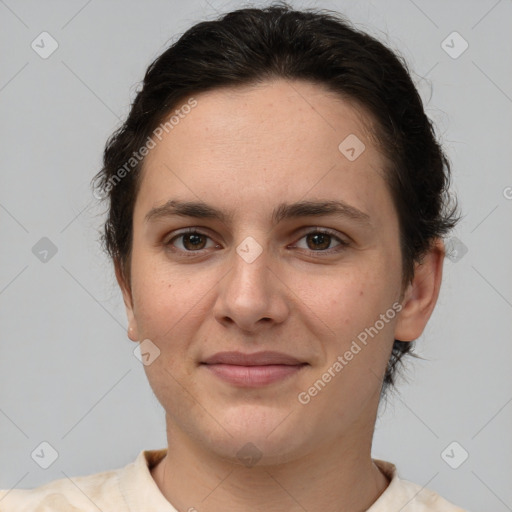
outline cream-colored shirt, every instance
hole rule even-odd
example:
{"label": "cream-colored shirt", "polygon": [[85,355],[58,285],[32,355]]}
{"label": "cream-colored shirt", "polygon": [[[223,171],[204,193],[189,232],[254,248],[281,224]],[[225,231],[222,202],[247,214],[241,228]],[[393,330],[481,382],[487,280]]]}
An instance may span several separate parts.
{"label": "cream-colored shirt", "polygon": [[[0,491],[0,512],[99,512],[178,512],[162,494],[152,477],[150,471],[166,454],[166,449],[162,450],[148,450],[140,452],[135,461],[120,469],[103,472],[87,476],[58,479],[33,489],[13,489],[9,491]],[[467,512],[448,502],[437,494],[408,481],[399,479],[395,466],[389,462],[373,460],[388,477],[391,483],[367,512]],[[190,504],[189,512],[195,512],[194,504]]]}

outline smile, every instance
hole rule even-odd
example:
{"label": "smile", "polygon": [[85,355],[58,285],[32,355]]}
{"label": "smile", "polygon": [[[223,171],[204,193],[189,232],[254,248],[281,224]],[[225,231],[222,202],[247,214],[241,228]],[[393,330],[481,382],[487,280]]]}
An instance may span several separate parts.
{"label": "smile", "polygon": [[300,371],[307,364],[293,365],[275,365],[253,366],[245,366],[222,364],[204,365],[215,376],[225,381],[238,386],[247,387],[258,387],[267,385],[284,379]]}
{"label": "smile", "polygon": [[218,353],[202,362],[201,365],[213,375],[218,378],[233,385],[243,387],[262,387],[285,379],[297,374],[301,370],[308,364],[299,360],[295,357],[280,353],[274,352],[261,352],[253,354],[245,354],[238,352],[224,352]]}

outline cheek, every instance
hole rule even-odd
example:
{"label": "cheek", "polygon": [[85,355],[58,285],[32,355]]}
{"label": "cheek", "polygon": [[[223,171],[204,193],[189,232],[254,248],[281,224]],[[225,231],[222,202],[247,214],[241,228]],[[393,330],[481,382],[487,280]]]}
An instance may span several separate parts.
{"label": "cheek", "polygon": [[[314,385],[315,379],[329,380],[327,392],[322,391],[322,398],[316,401],[318,410],[332,403],[337,415],[341,414],[345,408],[353,408],[354,401],[360,403],[361,407],[379,391],[394,339],[393,334],[397,315],[395,299],[396,282],[384,273],[382,268],[374,268],[369,270],[351,273],[329,281],[330,293],[323,295],[324,300],[315,303],[315,312],[320,320],[317,324],[318,329],[322,328],[326,336],[321,336],[324,352],[324,359],[310,384]],[[322,296],[319,290],[315,289],[311,295]]]}
{"label": "cheek", "polygon": [[[341,356],[343,369],[335,374],[340,378],[333,379],[338,383],[332,389],[332,393],[342,395],[347,392],[356,396],[362,396],[373,393],[376,388],[380,386],[380,377],[386,366],[392,348],[398,304],[395,303],[398,290],[394,272],[385,273],[385,269],[376,266],[365,271],[351,273],[329,282],[331,292],[324,296],[326,300],[316,305],[316,310],[323,323],[329,328],[324,341],[325,364],[323,370],[329,370]],[[316,296],[322,296],[317,289]],[[336,335],[334,339],[332,333]]]}
{"label": "cheek", "polygon": [[354,336],[357,332],[374,323],[382,313],[392,306],[396,294],[397,286],[394,278],[390,278],[390,273],[375,265],[367,269],[348,269],[344,272],[340,271],[338,275],[324,281],[322,289],[316,288],[311,291],[311,300],[316,300],[316,309],[329,327],[336,332],[342,332]]}
{"label": "cheek", "polygon": [[[141,250],[138,254],[134,254],[132,270],[132,286],[135,309],[135,316],[140,337],[149,339],[156,343],[164,354],[175,355],[180,352],[184,352],[194,338],[208,314],[211,313],[211,298],[215,288],[215,284],[222,277],[222,273],[211,271],[200,272],[191,265],[180,270],[164,261],[161,254],[152,254],[150,250]],[[172,366],[174,361],[168,361]]]}
{"label": "cheek", "polygon": [[181,286],[175,278],[174,282],[158,279],[154,275],[139,282],[134,288],[134,299],[136,308],[135,315],[140,335],[156,341],[162,341],[172,335],[173,330],[177,326],[183,329],[183,321],[185,316],[189,321],[195,304],[183,291],[191,288],[187,286]]}
{"label": "cheek", "polygon": [[183,314],[182,310],[186,307],[185,302],[179,292],[184,290],[179,284],[179,276],[169,276],[164,266],[157,262],[150,252],[135,249],[132,258],[132,287],[137,325],[140,335],[153,340],[158,340],[171,328]]}

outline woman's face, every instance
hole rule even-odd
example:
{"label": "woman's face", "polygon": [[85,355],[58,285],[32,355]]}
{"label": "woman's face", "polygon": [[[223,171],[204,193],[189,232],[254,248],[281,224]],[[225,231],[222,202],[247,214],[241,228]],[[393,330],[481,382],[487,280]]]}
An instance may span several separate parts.
{"label": "woman's face", "polygon": [[[249,88],[215,90],[194,96],[198,104],[173,127],[147,156],[134,211],[130,290],[124,289],[132,340],[145,341],[147,377],[166,412],[169,429],[222,456],[233,458],[252,450],[265,462],[289,460],[331,446],[342,438],[354,440],[372,431],[383,377],[397,327],[402,278],[398,218],[383,176],[384,159],[367,133],[368,120],[349,103],[308,82],[281,80]],[[205,206],[174,215],[170,204],[201,203]],[[338,204],[330,213],[324,203]],[[306,201],[311,208],[293,207]]]}

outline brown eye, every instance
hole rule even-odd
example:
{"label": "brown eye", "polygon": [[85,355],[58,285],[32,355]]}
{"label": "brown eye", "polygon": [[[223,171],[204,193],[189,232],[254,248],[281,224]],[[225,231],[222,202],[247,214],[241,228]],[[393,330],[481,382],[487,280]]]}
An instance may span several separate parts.
{"label": "brown eye", "polygon": [[308,247],[314,250],[318,249],[323,250],[328,249],[332,238],[332,236],[328,234],[324,233],[311,233],[305,236],[308,242]]}
{"label": "brown eye", "polygon": [[203,249],[205,244],[206,236],[196,233],[187,234],[181,235],[183,242],[183,246],[188,250],[192,250]]}
{"label": "brown eye", "polygon": [[[301,247],[297,244],[298,248],[302,248],[311,253],[325,253],[327,254],[339,251],[350,245],[350,242],[344,240],[327,230],[316,229],[304,235],[301,239],[305,239],[305,243],[306,247]],[[332,246],[333,241],[337,242],[337,245]]]}
{"label": "brown eye", "polygon": [[198,252],[207,248],[207,244],[210,237],[198,231],[190,230],[191,231],[183,232],[173,237],[168,241],[164,245],[175,250],[183,252]]}

